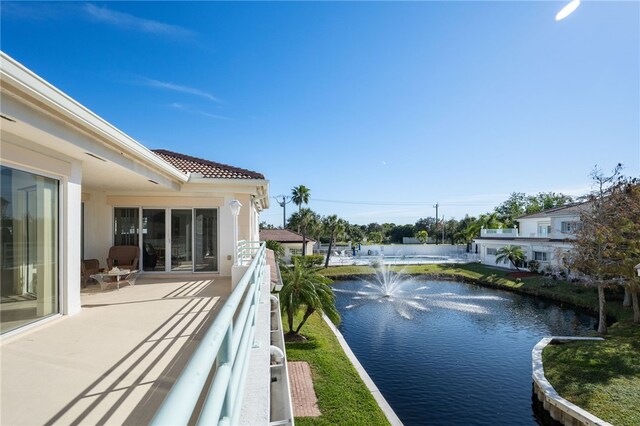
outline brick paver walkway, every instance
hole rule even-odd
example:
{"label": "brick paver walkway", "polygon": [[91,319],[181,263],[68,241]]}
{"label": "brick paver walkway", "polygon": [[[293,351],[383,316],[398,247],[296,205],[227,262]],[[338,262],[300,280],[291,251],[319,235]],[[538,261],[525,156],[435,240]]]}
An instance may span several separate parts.
{"label": "brick paver walkway", "polygon": [[288,368],[292,399],[293,409],[295,417],[317,417],[321,415],[320,411],[317,405],[317,398],[313,386],[311,371],[308,362],[288,362]]}

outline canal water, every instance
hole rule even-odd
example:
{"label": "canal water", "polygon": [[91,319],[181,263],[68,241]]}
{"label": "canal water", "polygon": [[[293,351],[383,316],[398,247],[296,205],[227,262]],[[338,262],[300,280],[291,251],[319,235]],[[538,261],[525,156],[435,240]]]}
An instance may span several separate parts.
{"label": "canal water", "polygon": [[531,350],[540,339],[549,335],[584,335],[595,328],[596,320],[593,316],[535,298],[463,283],[415,279],[406,279],[394,284],[390,289],[377,282],[354,281],[337,281],[333,286],[342,320],[339,328],[351,348],[396,413],[405,425],[533,425],[540,424],[532,408]]}

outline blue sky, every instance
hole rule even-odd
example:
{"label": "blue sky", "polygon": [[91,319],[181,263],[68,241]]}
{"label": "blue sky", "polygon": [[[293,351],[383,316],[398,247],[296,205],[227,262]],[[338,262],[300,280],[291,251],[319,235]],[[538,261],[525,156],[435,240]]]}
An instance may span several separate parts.
{"label": "blue sky", "polygon": [[[435,215],[433,204],[440,202],[440,215],[459,218],[489,211],[512,192],[553,191],[578,194],[589,189],[589,173],[596,164],[607,170],[622,161],[627,175],[640,176],[640,2],[586,1],[566,20],[555,22],[554,15],[566,2],[549,1],[519,2],[186,2],[10,3],[2,1],[1,49],[147,147],[168,149],[262,172],[271,181],[271,195],[289,194],[293,186],[303,184],[311,189],[310,207],[322,215],[335,213],[353,223],[385,222],[414,223],[418,218]],[[281,225],[282,209],[274,202],[262,219]]]}

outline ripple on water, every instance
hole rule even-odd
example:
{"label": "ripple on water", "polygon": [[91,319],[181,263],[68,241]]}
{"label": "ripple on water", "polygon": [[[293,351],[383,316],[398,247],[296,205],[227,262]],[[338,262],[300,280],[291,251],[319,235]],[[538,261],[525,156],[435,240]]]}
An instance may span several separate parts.
{"label": "ripple on water", "polygon": [[461,283],[413,280],[405,284],[399,280],[391,297],[383,297],[373,284],[356,281],[341,282],[335,285],[338,308],[342,316],[341,331],[354,352],[405,425],[523,425],[536,424],[531,411],[531,349],[546,334],[583,334],[594,328],[595,321],[593,317],[523,296]]}

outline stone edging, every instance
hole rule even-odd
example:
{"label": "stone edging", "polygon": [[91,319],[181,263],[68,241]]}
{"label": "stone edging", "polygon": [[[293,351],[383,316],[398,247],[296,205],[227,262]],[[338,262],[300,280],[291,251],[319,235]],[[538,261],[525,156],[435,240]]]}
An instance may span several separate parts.
{"label": "stone edging", "polygon": [[330,320],[326,315],[322,315],[324,320],[336,337],[346,355],[369,390],[388,420],[392,426],[402,426],[402,423],[366,371],[362,366],[341,333]]}
{"label": "stone edging", "polygon": [[588,337],[553,336],[544,338],[536,344],[532,351],[532,375],[534,383],[534,391],[539,399],[542,403],[544,408],[551,416],[555,420],[566,425],[571,425],[576,424],[574,420],[580,425],[593,426],[612,426],[611,424],[599,418],[561,397],[552,386],[545,377],[542,356],[543,349],[550,343],[554,341],[563,342],[585,340],[603,341],[605,339],[596,337],[592,338]]}

